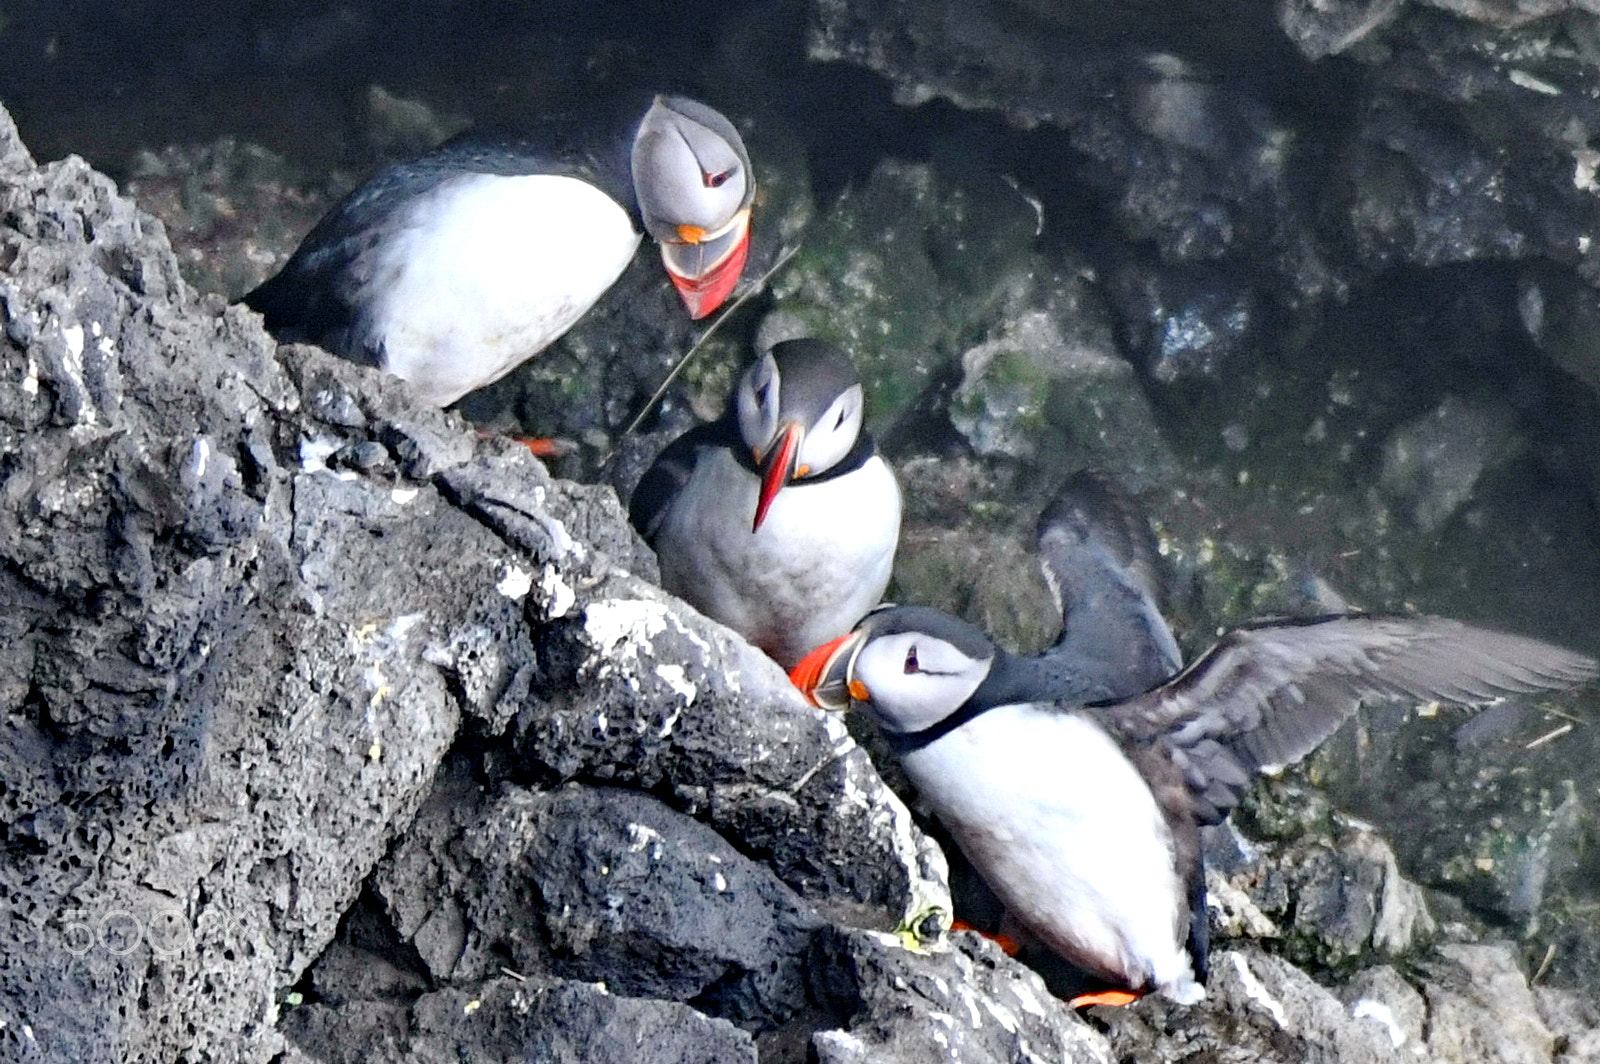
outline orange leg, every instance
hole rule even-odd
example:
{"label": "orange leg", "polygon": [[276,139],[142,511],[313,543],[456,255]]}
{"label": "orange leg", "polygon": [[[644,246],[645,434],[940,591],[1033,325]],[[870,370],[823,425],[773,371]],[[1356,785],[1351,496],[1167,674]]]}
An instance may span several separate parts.
{"label": "orange leg", "polygon": [[[504,437],[527,448],[532,454],[542,459],[560,458],[576,449],[573,442],[557,438],[543,438],[508,436]],[[479,429],[476,434],[481,438],[486,439],[500,438],[502,434]]]}
{"label": "orange leg", "polygon": [[558,458],[572,451],[570,444],[565,441],[553,438],[514,437],[515,442],[522,444],[533,454],[542,459]]}
{"label": "orange leg", "polygon": [[[1143,996],[1143,992],[1111,989],[1073,996],[1067,1003],[1074,1009],[1100,1005],[1118,1007],[1129,1005]],[[1003,931],[986,932],[956,917],[952,920],[951,931],[973,931],[993,941],[1009,956],[1015,956],[1021,951],[1021,943]]]}
{"label": "orange leg", "polygon": [[1016,940],[1002,932],[985,932],[959,919],[953,919],[951,926],[952,931],[964,930],[973,931],[995,942],[1007,956],[1016,956],[1021,949],[1021,945]]}
{"label": "orange leg", "polygon": [[1119,1007],[1128,1005],[1142,997],[1142,993],[1124,990],[1106,990],[1080,995],[1071,999],[1068,1003],[1073,1009],[1099,1005]]}

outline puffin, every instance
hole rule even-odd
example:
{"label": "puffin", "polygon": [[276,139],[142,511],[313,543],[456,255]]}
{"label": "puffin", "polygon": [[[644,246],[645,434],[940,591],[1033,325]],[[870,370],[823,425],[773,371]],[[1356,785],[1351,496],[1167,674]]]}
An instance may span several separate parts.
{"label": "puffin", "polygon": [[887,605],[867,615],[852,631],[814,650],[790,674],[812,703],[830,710],[858,709],[874,721],[919,794],[1005,909],[1009,928],[1085,973],[1097,989],[1071,999],[1072,1006],[1123,1005],[1154,991],[1184,1005],[1203,999],[1209,948],[1200,828],[1226,819],[1257,775],[1304,758],[1369,696],[1475,704],[1502,696],[1574,687],[1594,679],[1600,666],[1593,658],[1546,643],[1433,616],[1333,615],[1252,625],[1230,632],[1190,665],[1175,672],[1176,646],[1130,556],[1102,526],[1072,523],[1093,511],[1072,505],[1047,509],[1038,537],[1047,580],[1064,594],[1064,628],[1059,642],[1038,656],[1012,655],[975,627],[937,609]]}
{"label": "puffin", "polygon": [[901,521],[901,494],[894,474],[863,425],[864,392],[849,355],[831,343],[807,338],[778,342],[744,369],[719,420],[690,429],[668,445],[645,473],[630,498],[629,520],[658,555],[662,587],[739,633],[786,668],[793,668],[809,650],[844,633],[882,597],[890,578]]}
{"label": "puffin", "polygon": [[617,281],[647,232],[659,244],[665,269],[691,318],[704,318],[724,303],[743,271],[748,253],[754,181],[746,148],[732,122],[711,107],[683,97],[658,95],[633,130],[630,155],[626,135],[609,140],[594,130],[551,121],[536,140],[467,133],[418,158],[388,166],[356,189],[319,221],[280,271],[242,298],[280,342],[308,342],[407,380],[425,401],[442,407],[499,378],[564,334]]}

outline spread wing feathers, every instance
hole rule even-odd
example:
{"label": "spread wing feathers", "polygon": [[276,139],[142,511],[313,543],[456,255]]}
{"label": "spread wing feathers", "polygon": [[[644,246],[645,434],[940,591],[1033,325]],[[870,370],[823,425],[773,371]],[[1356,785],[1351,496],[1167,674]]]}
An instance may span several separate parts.
{"label": "spread wing feathers", "polygon": [[1165,741],[1198,801],[1202,822],[1221,820],[1237,803],[1255,771],[1298,761],[1338,727],[1364,697],[1398,697],[1475,704],[1501,697],[1575,686],[1596,678],[1600,665],[1592,658],[1536,640],[1473,627],[1443,618],[1351,615],[1247,628],[1232,632],[1173,680],[1144,694],[1103,708],[1107,724],[1129,742]]}

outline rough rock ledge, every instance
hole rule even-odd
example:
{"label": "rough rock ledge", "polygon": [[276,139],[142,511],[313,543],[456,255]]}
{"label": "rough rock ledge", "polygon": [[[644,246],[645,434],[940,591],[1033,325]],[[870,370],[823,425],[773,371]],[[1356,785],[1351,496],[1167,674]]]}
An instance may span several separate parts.
{"label": "rough rock ledge", "polygon": [[182,281],[162,228],[77,158],[37,167],[0,110],[0,723],[0,1059],[23,1061],[819,1061],[1404,1060],[1595,1060],[1595,1009],[1552,991],[1530,991],[1507,946],[1458,944],[1425,953],[1404,974],[1375,961],[1332,990],[1250,943],[1219,953],[1207,1003],[1185,1011],[1154,1001],[1086,1023],[1050,997],[1034,974],[967,933],[913,953],[888,929],[948,903],[943,859],[838,722],[803,705],[771,662],[658,590],[611,491],[556,481],[517,446],[479,438],[458,418],[412,403],[403,386],[305,347],[276,350],[252,314],[197,295]]}

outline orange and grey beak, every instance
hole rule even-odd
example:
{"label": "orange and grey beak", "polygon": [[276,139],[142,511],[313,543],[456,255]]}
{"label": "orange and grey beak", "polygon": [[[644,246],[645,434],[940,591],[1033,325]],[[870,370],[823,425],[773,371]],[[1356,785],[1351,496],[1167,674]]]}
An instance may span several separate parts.
{"label": "orange and grey beak", "polygon": [[742,275],[749,252],[749,211],[747,207],[738,213],[731,224],[716,233],[709,233],[697,226],[681,225],[677,227],[675,239],[662,241],[661,248],[664,266],[693,320],[698,320],[712,313],[726,301]]}
{"label": "orange and grey beak", "polygon": [[793,480],[796,472],[799,449],[805,433],[805,428],[796,422],[787,422],[780,431],[776,440],[759,461],[759,471],[761,475],[761,485],[751,533],[759,530],[776,495]]}
{"label": "orange and grey beak", "polygon": [[846,709],[851,700],[868,701],[870,696],[864,685],[850,679],[850,675],[857,655],[866,642],[866,632],[857,629],[811,651],[789,673],[791,680],[812,704],[828,710],[839,711]]}

